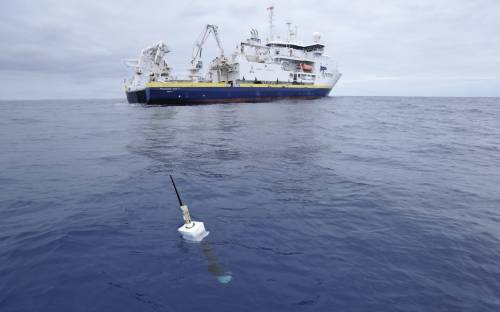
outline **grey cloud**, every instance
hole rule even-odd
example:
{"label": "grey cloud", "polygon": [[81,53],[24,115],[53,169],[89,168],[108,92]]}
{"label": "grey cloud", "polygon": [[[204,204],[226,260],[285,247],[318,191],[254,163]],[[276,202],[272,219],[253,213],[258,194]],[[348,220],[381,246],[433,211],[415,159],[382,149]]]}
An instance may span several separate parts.
{"label": "grey cloud", "polygon": [[[337,0],[331,1],[275,0],[276,22],[279,30],[284,31],[286,20],[296,23],[303,38],[307,41],[313,31],[320,31],[329,48],[329,53],[338,63],[344,75],[334,93],[354,95],[389,95],[393,94],[422,95],[500,95],[500,18],[500,2],[493,0],[426,0],[414,1],[390,0]],[[37,84],[37,93],[32,96],[45,96],[44,77],[50,77],[51,81],[63,80],[69,95],[89,96],[98,93],[120,97],[122,92],[121,83],[128,73],[123,63],[124,59],[136,57],[142,48],[160,40],[166,40],[172,50],[169,60],[174,69],[181,71],[187,68],[193,43],[205,23],[214,23],[219,25],[225,50],[232,51],[237,43],[247,35],[250,28],[257,27],[263,36],[267,36],[267,1],[238,2],[230,1],[141,1],[123,0],[99,1],[55,0],[29,1],[6,2],[0,14],[0,83],[3,97],[20,97],[16,83]],[[209,41],[206,57],[216,54],[215,45]]]}

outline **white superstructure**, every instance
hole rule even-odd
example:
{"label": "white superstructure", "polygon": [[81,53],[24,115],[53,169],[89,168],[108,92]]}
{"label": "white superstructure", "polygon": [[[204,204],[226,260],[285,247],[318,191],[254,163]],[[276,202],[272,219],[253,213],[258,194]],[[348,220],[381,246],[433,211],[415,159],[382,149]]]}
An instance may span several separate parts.
{"label": "white superstructure", "polygon": [[[169,50],[163,42],[142,51],[140,59],[129,61],[128,65],[135,68],[135,75],[125,83],[127,91],[143,88],[147,83],[160,82],[226,83],[236,87],[242,84],[254,83],[259,84],[297,84],[307,86],[323,85],[332,88],[341,76],[335,64],[330,61],[319,33],[312,34],[310,42],[305,45],[298,37],[297,28],[288,23],[288,32],[285,38],[275,35],[273,19],[274,15],[274,7],[269,7],[269,37],[264,43],[256,29],[252,29],[248,38],[239,43],[235,51],[227,57],[224,53],[216,25],[207,25],[195,44],[188,76],[184,78],[173,76],[165,58]],[[210,62],[208,68],[204,71],[203,64],[201,60],[203,45],[212,33],[220,50],[220,55]]]}

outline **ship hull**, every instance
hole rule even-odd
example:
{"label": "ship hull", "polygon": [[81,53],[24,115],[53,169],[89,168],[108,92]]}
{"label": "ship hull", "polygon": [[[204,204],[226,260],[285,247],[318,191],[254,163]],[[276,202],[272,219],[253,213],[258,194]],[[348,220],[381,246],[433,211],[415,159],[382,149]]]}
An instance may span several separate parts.
{"label": "ship hull", "polygon": [[146,97],[146,93],[144,89],[143,90],[129,91],[126,92],[126,95],[128,103],[146,103],[147,101]]}
{"label": "ship hull", "polygon": [[251,102],[265,102],[286,99],[314,99],[328,96],[332,88],[297,87],[299,86],[292,87],[150,87],[140,90],[126,92],[128,103],[135,103],[171,105],[207,104],[212,103],[228,103]]}

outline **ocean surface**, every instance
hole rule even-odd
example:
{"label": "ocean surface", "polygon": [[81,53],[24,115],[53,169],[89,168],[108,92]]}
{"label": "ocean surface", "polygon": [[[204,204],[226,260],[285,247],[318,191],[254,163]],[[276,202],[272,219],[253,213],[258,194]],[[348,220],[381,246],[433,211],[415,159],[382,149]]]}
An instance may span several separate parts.
{"label": "ocean surface", "polygon": [[[463,98],[338,97],[311,101],[171,107],[130,105],[123,100],[41,101],[1,101],[0,109],[0,311],[323,311],[500,311],[500,98]],[[203,221],[210,234],[202,243],[187,243],[177,234],[183,220],[168,175],[172,173],[184,201],[189,205],[194,219]]]}

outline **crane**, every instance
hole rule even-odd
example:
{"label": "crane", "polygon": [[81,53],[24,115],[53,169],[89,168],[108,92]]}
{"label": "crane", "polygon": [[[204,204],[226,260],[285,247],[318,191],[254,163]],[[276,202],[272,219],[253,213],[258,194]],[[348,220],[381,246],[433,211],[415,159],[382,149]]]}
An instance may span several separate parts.
{"label": "crane", "polygon": [[164,42],[159,42],[156,44],[146,48],[141,51],[141,55],[139,59],[134,59],[126,60],[126,65],[130,67],[134,67],[136,69],[136,73],[140,75],[144,72],[146,72],[158,75],[168,72],[169,68],[166,61],[165,56],[170,51],[167,46]]}
{"label": "crane", "polygon": [[198,72],[202,67],[202,63],[201,59],[203,46],[207,39],[210,34],[213,34],[220,52],[221,57],[224,57],[224,51],[219,37],[218,30],[218,26],[211,24],[207,24],[195,43],[195,45],[193,50],[191,63],[193,67],[192,70],[194,72]]}
{"label": "crane", "polygon": [[144,81],[148,82],[153,81],[164,81],[170,79],[170,68],[168,65],[166,58],[166,54],[171,52],[165,42],[160,42],[153,45],[142,50],[141,53],[140,58],[126,60],[125,63],[128,67],[134,68],[134,75],[128,82],[128,88],[134,88],[140,85]]}

